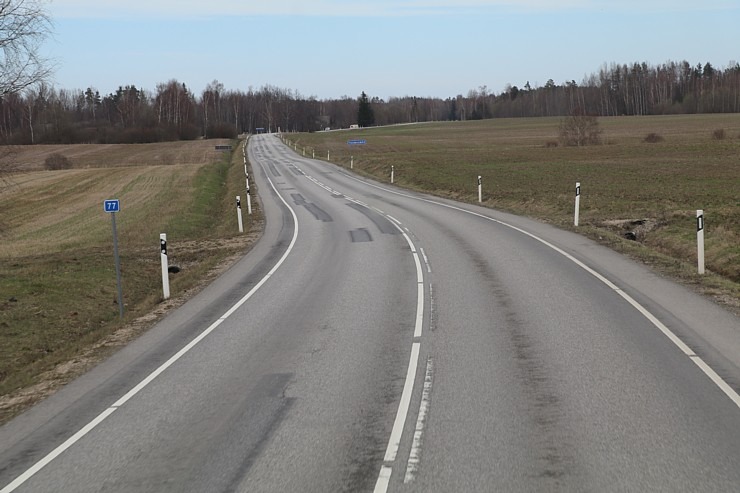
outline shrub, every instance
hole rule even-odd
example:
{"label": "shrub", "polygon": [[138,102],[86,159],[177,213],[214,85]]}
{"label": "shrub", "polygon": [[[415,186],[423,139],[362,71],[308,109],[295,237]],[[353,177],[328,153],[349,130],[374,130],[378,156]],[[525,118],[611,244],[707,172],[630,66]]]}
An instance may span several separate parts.
{"label": "shrub", "polygon": [[650,133],[644,138],[644,142],[649,143],[658,143],[663,141],[664,139],[661,135],[654,133]]}
{"label": "shrub", "polygon": [[578,108],[570,116],[563,119],[560,124],[559,131],[560,142],[566,146],[582,146],[596,144],[600,143],[601,130],[599,126],[598,120],[595,116],[586,114],[582,109]]}
{"label": "shrub", "polygon": [[70,159],[63,155],[58,153],[54,153],[45,158],[45,169],[49,170],[53,170],[72,169],[72,163]]}
{"label": "shrub", "polygon": [[721,140],[725,139],[726,135],[726,133],[724,129],[717,129],[713,131],[712,135],[713,139],[717,140]]}
{"label": "shrub", "polygon": [[548,141],[545,143],[545,147],[548,148],[554,148],[558,147],[558,142],[556,141]]}

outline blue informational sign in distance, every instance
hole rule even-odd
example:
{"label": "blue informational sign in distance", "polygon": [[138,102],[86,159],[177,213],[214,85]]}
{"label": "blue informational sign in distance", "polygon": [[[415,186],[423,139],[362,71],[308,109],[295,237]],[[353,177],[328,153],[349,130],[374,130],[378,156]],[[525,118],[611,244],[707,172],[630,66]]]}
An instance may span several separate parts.
{"label": "blue informational sign in distance", "polygon": [[350,140],[346,143],[349,145],[362,145],[366,144],[366,140],[364,139],[359,139],[355,140]]}
{"label": "blue informational sign in distance", "polygon": [[108,213],[112,213],[119,212],[120,208],[120,204],[119,199],[113,199],[109,200],[105,200],[104,203],[104,211]]}

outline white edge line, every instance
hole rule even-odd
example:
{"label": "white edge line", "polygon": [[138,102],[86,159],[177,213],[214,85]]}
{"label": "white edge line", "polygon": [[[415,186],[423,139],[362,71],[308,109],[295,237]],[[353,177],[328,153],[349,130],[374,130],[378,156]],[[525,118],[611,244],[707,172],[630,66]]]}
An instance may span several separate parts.
{"label": "white edge line", "polygon": [[699,357],[699,356],[695,356],[690,358],[735,404],[740,408],[740,396],[709,366]]}
{"label": "white edge line", "polygon": [[406,233],[402,231],[403,236],[406,240],[409,245],[411,251],[414,255],[418,263],[418,257],[415,246],[414,245],[410,238]]}
{"label": "white edge line", "polygon": [[293,249],[298,237],[298,222],[295,212],[280,194],[269,176],[265,174],[269,183],[280,199],[291,213],[295,224],[293,237],[286,251],[277,263],[252,289],[217,320],[177,353],[155,370],[127,393],[71,437],[44,457],[2,489],[0,493],[10,493],[16,489],[96,427],[121,406],[139,392],[196,345],[254,295],[285,261]]}
{"label": "white edge line", "polygon": [[421,262],[419,256],[415,251],[413,255],[415,263],[417,275],[417,282],[422,283],[423,281],[423,272]]}
{"label": "white edge line", "polygon": [[694,351],[645,308],[622,290],[618,290],[617,293],[636,309],[656,327],[687,356],[695,356]]}
{"label": "white edge line", "polygon": [[388,488],[392,472],[392,468],[387,466],[382,466],[380,472],[379,476],[374,489],[374,493],[385,493]]}
{"label": "white edge line", "polygon": [[503,221],[459,207],[428,199],[418,197],[382,187],[360,179],[347,173],[343,173],[347,178],[357,181],[366,185],[389,193],[455,210],[491,221],[519,232],[543,244],[564,256],[606,285],[618,294],[636,309],[667,337],[674,345],[697,364],[704,372],[736,405],[740,408],[740,395],[706,363],[695,355],[693,350],[643,306],[608,279],[576,258],[549,242],[531,233]]}
{"label": "white edge line", "polygon": [[401,224],[399,220],[398,220],[392,216],[388,214],[386,214],[386,217],[390,219],[392,221],[397,225],[399,225]]}
{"label": "white edge line", "polygon": [[422,336],[423,321],[424,299],[424,286],[423,282],[419,282],[417,291],[417,310],[416,317],[414,334],[414,338],[418,338]]}
{"label": "white edge line", "polygon": [[409,408],[414,385],[420,349],[420,342],[413,343],[405,382],[396,416],[389,441],[384,458],[384,462],[393,462],[396,457]]}
{"label": "white edge line", "polygon": [[51,452],[44,457],[2,489],[0,493],[10,493],[16,489],[29,479],[82,438],[110,415],[118,409],[114,407],[109,407],[63,443],[57,447]]}

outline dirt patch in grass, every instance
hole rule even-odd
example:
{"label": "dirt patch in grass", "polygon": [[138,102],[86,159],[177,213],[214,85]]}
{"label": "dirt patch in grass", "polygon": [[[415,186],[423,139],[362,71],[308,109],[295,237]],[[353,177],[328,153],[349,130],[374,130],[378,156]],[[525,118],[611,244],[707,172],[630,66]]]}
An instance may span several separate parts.
{"label": "dirt patch in grass", "polygon": [[610,220],[606,220],[601,223],[602,227],[612,229],[626,239],[634,241],[644,241],[648,234],[652,232],[661,225],[655,218],[644,218],[642,219],[632,219]]}

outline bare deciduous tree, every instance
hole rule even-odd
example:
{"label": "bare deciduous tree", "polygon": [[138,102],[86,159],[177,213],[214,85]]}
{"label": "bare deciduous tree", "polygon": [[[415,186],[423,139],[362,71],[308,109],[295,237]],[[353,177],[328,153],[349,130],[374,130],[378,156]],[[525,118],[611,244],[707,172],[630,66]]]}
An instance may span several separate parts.
{"label": "bare deciduous tree", "polygon": [[44,80],[50,75],[51,64],[39,54],[39,49],[41,44],[51,32],[51,21],[43,8],[44,2],[40,0],[0,0],[0,96],[10,93],[15,93]]}
{"label": "bare deciduous tree", "polygon": [[[46,79],[49,75],[51,68],[50,63],[39,55],[39,47],[51,30],[51,21],[43,9],[41,0],[0,0],[0,101]],[[0,188],[9,184],[8,177],[15,167],[14,150],[4,146],[0,151]],[[31,115],[28,123],[32,127]]]}

